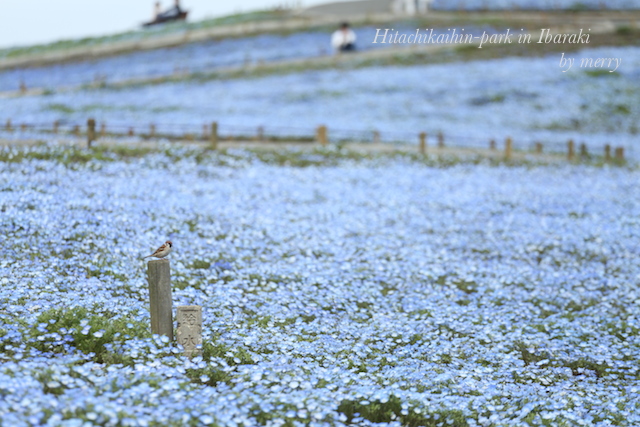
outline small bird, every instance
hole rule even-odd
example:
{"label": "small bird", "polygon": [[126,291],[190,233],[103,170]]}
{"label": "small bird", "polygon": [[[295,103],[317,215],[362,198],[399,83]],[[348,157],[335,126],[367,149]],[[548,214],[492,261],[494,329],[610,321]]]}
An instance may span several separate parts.
{"label": "small bird", "polygon": [[143,258],[144,259],[151,257],[162,258],[166,257],[171,251],[172,249],[172,243],[171,241],[167,241],[161,246],[152,254]]}

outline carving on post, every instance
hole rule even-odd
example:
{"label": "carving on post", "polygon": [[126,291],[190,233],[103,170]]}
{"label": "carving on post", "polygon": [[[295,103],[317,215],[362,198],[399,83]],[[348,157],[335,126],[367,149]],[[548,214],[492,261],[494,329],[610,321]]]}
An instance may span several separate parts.
{"label": "carving on post", "polygon": [[177,343],[181,345],[184,349],[184,355],[191,357],[201,354],[202,336],[202,306],[178,306],[176,315],[177,321],[177,326],[176,335]]}

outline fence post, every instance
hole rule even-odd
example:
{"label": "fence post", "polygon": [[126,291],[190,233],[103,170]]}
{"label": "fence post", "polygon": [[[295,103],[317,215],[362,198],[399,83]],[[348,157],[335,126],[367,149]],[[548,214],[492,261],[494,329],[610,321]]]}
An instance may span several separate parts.
{"label": "fence post", "polygon": [[574,147],[574,141],[571,139],[570,139],[567,144],[568,148],[567,149],[567,158],[570,162],[571,161],[574,159],[575,152]]}
{"label": "fence post", "polygon": [[73,129],[72,130],[73,135],[78,136],[79,136],[80,132],[80,128],[79,125],[74,125]]}
{"label": "fence post", "polygon": [[5,128],[6,131],[11,132],[12,130],[12,124],[11,119],[7,119],[6,121]]}
{"label": "fence post", "polygon": [[505,141],[505,160],[510,160],[512,156],[512,139],[511,137],[507,137]]}
{"label": "fence post", "polygon": [[426,132],[421,132],[419,135],[420,144],[419,146],[419,150],[421,155],[425,155],[426,153],[426,144],[427,144],[426,140],[427,136]]}
{"label": "fence post", "polygon": [[184,355],[191,357],[201,354],[202,336],[202,306],[192,306],[178,306],[176,312],[177,327],[176,330],[176,340],[184,349]]}
{"label": "fence post", "polygon": [[95,121],[93,118],[89,118],[87,122],[87,140],[88,148],[91,148],[92,142],[96,139],[95,126]]}
{"label": "fence post", "polygon": [[605,151],[605,162],[607,162],[611,161],[611,148],[610,144],[606,144],[604,149]]}
{"label": "fence post", "polygon": [[580,154],[581,158],[586,158],[589,156],[588,153],[587,147],[585,143],[581,143],[580,146]]}
{"label": "fence post", "polygon": [[25,132],[27,128],[27,125],[24,123],[23,122],[20,126],[20,128],[21,132]]}
{"label": "fence post", "polygon": [[438,140],[438,147],[440,148],[444,148],[445,144],[444,143],[444,136],[442,132],[439,132],[437,136]]}
{"label": "fence post", "polygon": [[535,145],[535,150],[536,154],[542,154],[543,150],[543,144],[539,142],[536,142]]}
{"label": "fence post", "polygon": [[129,127],[128,134],[128,136],[133,136],[135,135],[134,128],[135,127]]}
{"label": "fence post", "polygon": [[27,87],[24,81],[21,81],[20,84],[20,92],[21,94],[25,94],[27,91]]}
{"label": "fence post", "polygon": [[373,132],[373,137],[372,137],[374,145],[375,144],[379,144],[380,142],[380,132],[376,130],[374,131]]}
{"label": "fence post", "polygon": [[489,143],[489,146],[490,150],[495,150],[496,148],[496,143],[494,139],[491,139]]}
{"label": "fence post", "polygon": [[106,123],[104,122],[102,122],[100,128],[100,137],[104,137],[106,134]]}
{"label": "fence post", "polygon": [[620,162],[624,161],[624,147],[619,147],[615,148],[615,157],[616,161],[620,161]]}
{"label": "fence post", "polygon": [[58,133],[59,129],[59,121],[57,120],[55,120],[53,124],[53,133],[56,134]]}
{"label": "fence post", "polygon": [[170,261],[167,259],[153,260],[148,262],[148,276],[150,307],[151,330],[153,334],[165,335],[171,340],[173,340],[172,301],[171,281],[170,270]]}
{"label": "fence post", "polygon": [[156,134],[156,127],[154,123],[150,124],[149,135],[150,138],[155,138]]}
{"label": "fence post", "polygon": [[317,140],[322,146],[326,146],[328,144],[327,133],[327,127],[324,125],[320,125],[319,127],[318,125],[316,132]]}
{"label": "fence post", "polygon": [[210,147],[211,149],[216,150],[218,145],[218,123],[214,121],[214,122],[211,123],[211,130],[209,135]]}
{"label": "fence post", "polygon": [[209,130],[207,125],[205,124],[203,124],[202,127],[202,139],[203,141],[207,141],[209,139],[208,136],[208,130]]}
{"label": "fence post", "polygon": [[262,126],[258,126],[257,131],[257,141],[259,142],[263,142],[264,140],[264,127]]}

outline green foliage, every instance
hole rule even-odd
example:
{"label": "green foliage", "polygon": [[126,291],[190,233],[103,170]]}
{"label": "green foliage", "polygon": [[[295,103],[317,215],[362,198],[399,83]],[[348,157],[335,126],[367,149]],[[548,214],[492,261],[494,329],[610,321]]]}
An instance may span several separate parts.
{"label": "green foliage", "polygon": [[86,355],[90,355],[93,360],[99,363],[129,363],[130,361],[127,355],[120,354],[107,350],[107,344],[114,343],[120,343],[132,338],[150,338],[151,334],[146,324],[126,317],[115,317],[91,314],[85,307],[75,307],[67,309],[49,309],[38,316],[36,323],[31,329],[29,333],[32,339],[31,346],[43,352],[66,353],[76,350]]}
{"label": "green foliage", "polygon": [[373,423],[388,423],[394,420],[399,420],[403,426],[410,427],[433,427],[441,425],[446,425],[456,427],[464,427],[468,426],[465,415],[461,411],[455,410],[442,410],[429,412],[417,411],[413,408],[407,408],[403,411],[402,401],[394,395],[391,395],[387,401],[383,402],[379,400],[372,402],[366,402],[350,400],[343,400],[339,405],[337,411],[344,414],[347,418],[347,423],[350,425],[355,418],[360,417],[365,419]]}

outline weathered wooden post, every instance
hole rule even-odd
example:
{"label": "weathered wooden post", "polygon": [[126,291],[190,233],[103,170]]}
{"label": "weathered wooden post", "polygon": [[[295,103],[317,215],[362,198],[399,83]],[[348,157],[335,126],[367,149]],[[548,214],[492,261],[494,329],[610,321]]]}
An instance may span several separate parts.
{"label": "weathered wooden post", "polygon": [[207,141],[209,139],[208,134],[209,128],[207,124],[203,124],[202,127],[202,131],[201,138],[203,141]]}
{"label": "weathered wooden post", "polygon": [[89,118],[87,122],[87,138],[88,148],[91,148],[92,142],[96,139],[95,124],[96,124],[94,119],[93,118]]}
{"label": "weathered wooden post", "polygon": [[134,128],[135,127],[129,127],[128,133],[128,137],[129,135],[130,137],[135,135]]}
{"label": "weathered wooden post", "polygon": [[511,160],[512,154],[512,139],[511,137],[507,137],[505,141],[505,160]]}
{"label": "weathered wooden post", "polygon": [[5,128],[6,131],[11,132],[12,130],[12,124],[11,119],[7,119],[6,121]]}
{"label": "weathered wooden post", "polygon": [[72,132],[74,136],[79,136],[80,134],[80,129],[79,125],[74,125]]}
{"label": "weathered wooden post", "polygon": [[624,161],[624,147],[616,147],[615,150],[615,160],[620,162]]}
{"label": "weathered wooden post", "polygon": [[421,132],[419,135],[419,142],[420,140],[419,150],[421,155],[425,155],[426,153],[426,148],[427,144],[426,140],[427,136],[426,132]]}
{"label": "weathered wooden post", "polygon": [[325,146],[328,144],[327,133],[327,128],[325,125],[321,125],[317,127],[316,134],[316,138],[319,143],[323,146]]}
{"label": "weathered wooden post", "polygon": [[587,158],[589,157],[587,147],[585,143],[581,143],[580,146],[580,155],[582,159]]}
{"label": "weathered wooden post", "polygon": [[100,137],[104,137],[106,134],[106,124],[105,122],[101,122],[100,131]]}
{"label": "weathered wooden post", "polygon": [[373,143],[375,144],[379,144],[380,142],[380,132],[376,130],[374,131],[373,132]]}
{"label": "weathered wooden post", "polygon": [[438,147],[440,148],[444,148],[445,145],[444,140],[444,136],[442,132],[439,132],[437,136],[438,140]]}
{"label": "weathered wooden post", "polygon": [[257,135],[256,137],[258,142],[263,142],[264,140],[264,127],[262,126],[258,126],[257,131]]}
{"label": "weathered wooden post", "polygon": [[611,160],[611,148],[610,144],[606,144],[604,149],[605,153],[605,162],[610,162]]}
{"label": "weathered wooden post", "polygon": [[170,262],[167,258],[159,260],[153,260],[148,262],[148,278],[149,288],[150,310],[151,330],[153,334],[165,335],[173,340],[172,300],[170,268]]}
{"label": "weathered wooden post", "polygon": [[20,130],[21,132],[25,132],[27,128],[27,125],[24,123],[23,122],[20,126]]}
{"label": "weathered wooden post", "polygon": [[567,158],[570,162],[571,161],[575,158],[574,141],[571,139],[570,139],[567,144],[568,148],[567,154]]}
{"label": "weathered wooden post", "polygon": [[191,357],[201,354],[202,338],[202,306],[193,306],[178,306],[176,313],[177,326],[176,331],[176,340],[184,349],[184,355]]}
{"label": "weathered wooden post", "polygon": [[489,143],[489,147],[491,151],[496,150],[496,143],[494,139],[491,139]]}
{"label": "weathered wooden post", "polygon": [[55,120],[53,124],[53,130],[52,130],[54,134],[57,134],[59,130],[59,120]]}
{"label": "weathered wooden post", "polygon": [[543,144],[539,142],[536,142],[535,145],[535,153],[538,154],[542,154],[543,152]]}
{"label": "weathered wooden post", "polygon": [[150,124],[149,135],[150,138],[155,138],[156,134],[156,127],[154,123]]}
{"label": "weathered wooden post", "polygon": [[27,91],[27,87],[24,81],[21,81],[20,84],[20,92],[21,94],[25,94]]}
{"label": "weathered wooden post", "polygon": [[210,149],[216,150],[218,145],[218,123],[214,121],[214,122],[211,123],[210,133],[209,135]]}

